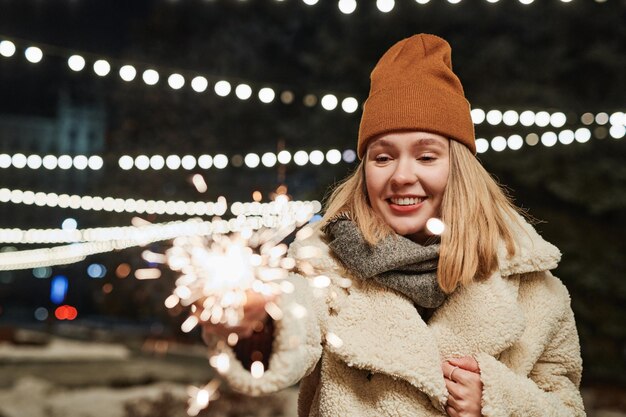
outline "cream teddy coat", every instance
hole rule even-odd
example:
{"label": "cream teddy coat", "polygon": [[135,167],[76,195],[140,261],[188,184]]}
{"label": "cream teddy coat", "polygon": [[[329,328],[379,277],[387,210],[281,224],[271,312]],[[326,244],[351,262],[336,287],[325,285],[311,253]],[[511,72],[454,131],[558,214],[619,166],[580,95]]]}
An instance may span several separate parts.
{"label": "cream teddy coat", "polygon": [[253,395],[261,395],[285,388],[301,381],[298,412],[300,417],[329,416],[442,416],[447,394],[440,362],[451,357],[474,355],[479,365],[483,384],[482,413],[488,417],[519,416],[585,416],[579,389],[582,366],[577,332],[567,290],[549,271],[557,266],[560,256],[559,250],[541,238],[531,226],[525,223],[517,230],[518,252],[510,260],[502,247],[500,254],[500,271],[489,278],[456,290],[425,324],[411,302],[402,295],[377,284],[352,277],[332,256],[323,238],[318,234],[291,245],[290,255],[311,264],[307,275],[324,275],[330,278],[330,285],[321,289],[310,284],[314,280],[295,273],[290,277],[296,291],[281,297],[280,303],[285,317],[275,323],[275,338],[268,368],[261,378],[254,379],[224,343],[208,340],[214,352],[226,352],[230,358],[230,369],[223,376],[234,390]]}

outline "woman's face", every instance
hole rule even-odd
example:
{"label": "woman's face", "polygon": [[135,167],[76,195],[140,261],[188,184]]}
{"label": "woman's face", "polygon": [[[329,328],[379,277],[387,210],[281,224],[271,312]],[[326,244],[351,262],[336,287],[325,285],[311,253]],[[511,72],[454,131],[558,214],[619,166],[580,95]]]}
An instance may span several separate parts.
{"label": "woman's face", "polygon": [[449,141],[445,137],[435,134],[423,132],[400,132],[387,134],[374,139],[367,148],[365,167],[366,184],[369,201],[372,207],[396,233],[422,243],[430,236],[426,229],[426,222],[432,217],[439,218],[442,199],[448,178],[449,166]]}

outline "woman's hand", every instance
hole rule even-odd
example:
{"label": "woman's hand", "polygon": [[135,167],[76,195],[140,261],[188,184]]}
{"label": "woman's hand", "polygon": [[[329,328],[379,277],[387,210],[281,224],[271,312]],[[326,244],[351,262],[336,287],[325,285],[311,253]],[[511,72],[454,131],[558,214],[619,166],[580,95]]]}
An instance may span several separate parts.
{"label": "woman's hand", "polygon": [[246,293],[246,303],[244,306],[244,312],[243,319],[235,326],[229,326],[225,324],[215,324],[208,322],[202,322],[202,334],[204,339],[207,340],[207,336],[211,335],[215,335],[223,339],[227,339],[230,334],[235,333],[239,339],[244,339],[249,337],[253,334],[254,330],[259,328],[265,321],[268,315],[265,309],[265,305],[269,302],[275,300],[275,296],[268,297],[254,291],[248,290]]}
{"label": "woman's hand", "polygon": [[479,366],[476,360],[470,356],[464,357],[451,359],[442,363],[442,368],[446,385],[449,395],[445,410],[449,416],[456,417],[481,417],[482,384]]}

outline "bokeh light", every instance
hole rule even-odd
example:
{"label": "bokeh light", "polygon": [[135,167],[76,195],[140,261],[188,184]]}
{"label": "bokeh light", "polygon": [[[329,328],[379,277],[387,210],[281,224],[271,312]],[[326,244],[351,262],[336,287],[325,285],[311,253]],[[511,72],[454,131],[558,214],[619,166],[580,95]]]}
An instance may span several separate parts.
{"label": "bokeh light", "polygon": [[268,87],[264,87],[259,90],[258,95],[260,101],[264,103],[270,103],[274,100],[276,95],[274,90]]}
{"label": "bokeh light", "polygon": [[215,93],[219,96],[224,97],[230,94],[231,90],[231,84],[228,82],[224,80],[220,80],[215,84],[214,89]]}
{"label": "bokeh light", "polygon": [[500,136],[495,136],[491,141],[491,147],[494,151],[499,152],[503,151],[507,146],[507,141],[504,137]]}
{"label": "bokeh light", "polygon": [[172,89],[176,90],[180,89],[184,86],[185,82],[184,78],[181,74],[175,73],[171,74],[168,78],[168,84]]}
{"label": "bokeh light", "polygon": [[78,55],[73,55],[68,58],[68,65],[71,70],[77,72],[83,70],[86,64],[85,60],[82,56]]}
{"label": "bokeh light", "polygon": [[0,55],[1,55],[5,57],[11,57],[15,54],[16,50],[16,46],[13,42],[6,40],[2,40],[4,41],[0,41]]}
{"label": "bokeh light", "polygon": [[309,161],[314,165],[319,165],[323,163],[324,161],[324,153],[319,150],[313,150],[309,155]]}
{"label": "bokeh light", "polygon": [[338,7],[341,13],[345,14],[349,14],[353,13],[356,9],[357,8],[357,4],[356,0],[339,0],[338,5]]}
{"label": "bokeh light", "polygon": [[213,165],[218,169],[225,169],[228,164],[228,159],[226,155],[222,154],[218,154],[213,157]]}
{"label": "bokeh light", "polygon": [[267,152],[262,155],[261,160],[262,164],[266,167],[271,167],[275,166],[277,161],[277,157],[274,153],[270,152]]}
{"label": "bokeh light", "polygon": [[251,168],[255,168],[259,165],[260,161],[260,159],[258,155],[254,153],[249,153],[245,156],[244,161],[247,167]]}
{"label": "bokeh light", "polygon": [[123,279],[129,276],[131,272],[131,268],[129,264],[127,263],[120,263],[116,268],[115,272],[116,276],[120,279]]}
{"label": "bokeh light", "polygon": [[486,117],[485,113],[482,109],[478,108],[476,108],[471,110],[471,114],[472,122],[475,124],[480,124],[484,122]]}
{"label": "bokeh light", "polygon": [[41,49],[37,47],[32,46],[27,48],[26,49],[24,53],[27,60],[32,63],[39,63],[43,58],[43,53]]}
{"label": "bokeh light", "polygon": [[351,163],[355,161],[357,157],[357,155],[355,151],[351,149],[347,149],[342,153],[342,157],[345,163]]}
{"label": "bokeh light", "polygon": [[353,97],[348,97],[344,99],[343,98],[341,105],[343,110],[347,113],[354,113],[358,108],[359,104],[357,100]]}
{"label": "bokeh light", "polygon": [[159,74],[156,70],[150,69],[148,69],[143,72],[142,77],[144,83],[151,86],[157,84],[159,80]]}
{"label": "bokeh light", "polygon": [[507,147],[513,150],[518,150],[523,146],[524,142],[523,138],[519,135],[515,134],[510,136],[507,140]]}
{"label": "bokeh light", "polygon": [[176,170],[180,167],[181,163],[181,158],[177,155],[168,155],[165,162],[166,162],[166,166],[171,170]]}
{"label": "bokeh light", "polygon": [[293,157],[294,163],[295,163],[299,166],[303,166],[307,164],[309,159],[309,154],[305,151],[300,150],[295,153]]}
{"label": "bokeh light", "polygon": [[541,135],[541,142],[544,146],[548,147],[552,147],[553,146],[557,143],[558,139],[556,133],[552,132],[546,132]]}
{"label": "bokeh light", "polygon": [[328,163],[333,164],[337,164],[341,162],[342,156],[340,151],[336,149],[332,149],[326,152],[326,159]]}
{"label": "bokeh light", "polygon": [[195,168],[197,164],[197,162],[196,158],[192,155],[186,155],[182,157],[181,161],[181,165],[183,169],[187,170],[191,170]]}
{"label": "bokeh light", "polygon": [[386,13],[390,12],[395,6],[395,1],[393,0],[376,0],[376,5],[379,11]]}
{"label": "bokeh light", "polygon": [[482,138],[478,138],[477,140],[476,138],[476,149],[477,153],[482,153],[486,152],[489,148],[489,143],[486,139]]}
{"label": "bokeh light", "polygon": [[277,155],[278,162],[284,165],[289,163],[291,160],[292,159],[290,151],[282,150]]}
{"label": "bokeh light", "polygon": [[197,76],[192,79],[191,84],[192,89],[197,93],[201,93],[205,91],[208,87],[208,82],[206,78],[201,76]]}
{"label": "bokeh light", "polygon": [[121,79],[127,82],[133,81],[135,79],[137,72],[135,68],[131,65],[125,65],[121,67],[119,71],[119,75]]}
{"label": "bokeh light", "polygon": [[107,270],[105,266],[101,264],[95,263],[94,264],[90,264],[87,269],[87,273],[90,278],[99,279],[103,278],[106,276]]}
{"label": "bokeh light", "polygon": [[204,154],[198,158],[198,166],[202,169],[210,169],[213,164],[213,159],[210,155]]}
{"label": "bokeh light", "polygon": [[330,111],[335,109],[336,108],[338,104],[338,100],[336,96],[332,94],[327,94],[322,97],[321,102],[322,107],[326,110]]}
{"label": "bokeh light", "polygon": [[109,74],[111,67],[109,63],[105,60],[101,59],[94,62],[93,67],[94,72],[99,76],[103,77]]}
{"label": "bokeh light", "polygon": [[48,319],[49,314],[48,310],[44,307],[38,307],[34,312],[34,316],[36,320],[40,321],[44,321]]}
{"label": "bokeh light", "polygon": [[61,228],[64,230],[76,230],[77,228],[77,221],[73,218],[66,218],[62,223]]}

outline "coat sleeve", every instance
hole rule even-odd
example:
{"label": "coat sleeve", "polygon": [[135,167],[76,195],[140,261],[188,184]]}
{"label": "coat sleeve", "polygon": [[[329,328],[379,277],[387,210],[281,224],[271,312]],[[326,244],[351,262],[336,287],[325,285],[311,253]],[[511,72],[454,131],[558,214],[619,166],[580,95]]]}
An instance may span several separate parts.
{"label": "coat sleeve", "polygon": [[233,350],[217,337],[212,335],[204,335],[211,356],[222,353],[228,355],[230,366],[227,372],[223,373],[222,377],[230,387],[236,391],[253,396],[271,393],[288,387],[296,383],[314,369],[321,355],[321,334],[318,319],[316,300],[307,280],[298,274],[291,274],[289,278],[296,290],[289,294],[282,294],[277,302],[283,313],[283,318],[274,322],[274,337],[268,368],[260,378],[254,378],[248,369],[245,369]]}
{"label": "coat sleeve", "polygon": [[482,409],[483,415],[487,417],[521,416],[528,417],[557,417],[586,416],[579,388],[582,369],[579,341],[572,310],[568,305],[563,318],[559,321],[556,332],[544,350],[528,376],[517,374],[492,356],[481,352],[476,357],[480,367],[483,386]]}

